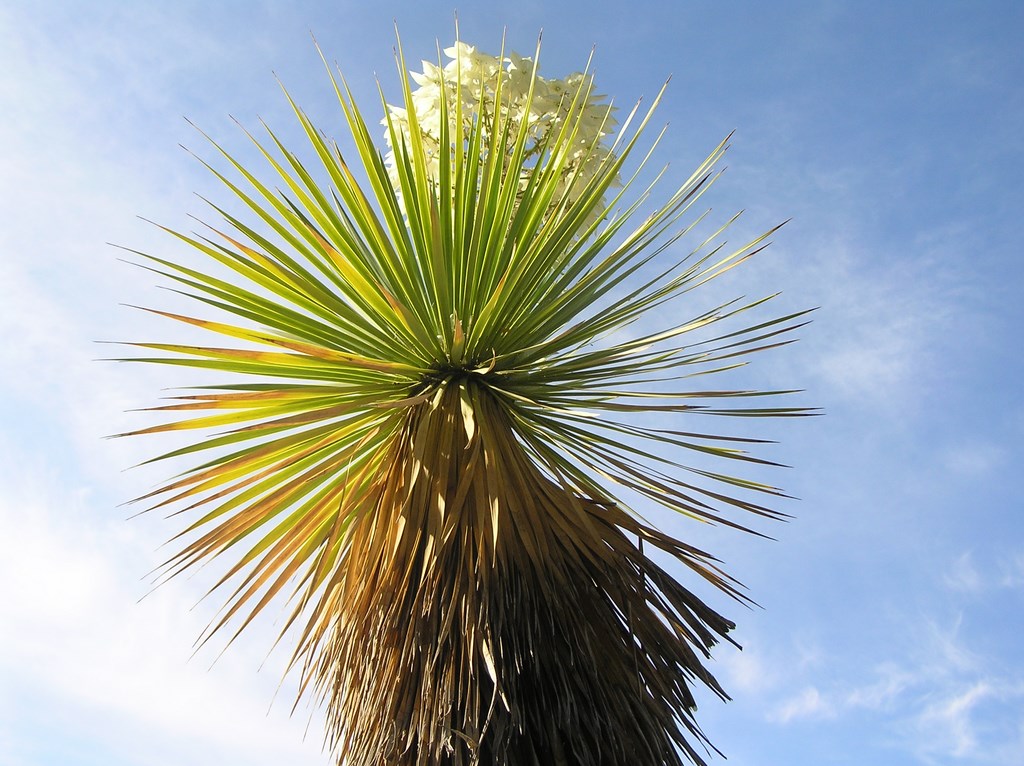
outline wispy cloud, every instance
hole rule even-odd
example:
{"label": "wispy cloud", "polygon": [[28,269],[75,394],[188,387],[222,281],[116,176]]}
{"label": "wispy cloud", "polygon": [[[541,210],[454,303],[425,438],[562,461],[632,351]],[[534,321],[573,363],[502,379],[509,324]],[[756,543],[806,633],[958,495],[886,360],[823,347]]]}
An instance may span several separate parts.
{"label": "wispy cloud", "polygon": [[811,720],[834,717],[837,712],[832,702],[824,697],[818,689],[814,686],[805,688],[797,694],[783,701],[778,708],[768,713],[767,717],[769,721],[785,724],[797,719],[807,719]]}
{"label": "wispy cloud", "polygon": [[934,291],[935,282],[921,278],[929,265],[908,260],[887,263],[867,254],[862,247],[837,235],[836,241],[822,244],[822,252],[813,268],[824,308],[816,331],[826,334],[813,361],[815,372],[834,394],[844,399],[892,410],[910,408],[923,389],[920,381],[929,379],[927,371],[934,362],[935,338],[940,336],[948,319],[949,308]]}
{"label": "wispy cloud", "polygon": [[951,757],[966,763],[997,766],[1024,761],[1024,742],[1021,735],[1024,730],[1024,717],[1020,713],[1007,715],[1006,711],[1020,711],[1024,702],[1024,682],[985,678],[957,684],[929,698],[916,708],[913,715],[902,721],[899,730],[914,753],[923,763],[934,764],[947,763]]}
{"label": "wispy cloud", "polygon": [[871,711],[884,711],[893,709],[901,695],[916,682],[914,674],[893,663],[884,663],[875,670],[875,680],[867,685],[857,687],[844,693],[841,698],[840,707],[847,709],[863,709]]}
{"label": "wispy cloud", "polygon": [[946,586],[955,591],[969,593],[981,591],[984,586],[982,578],[974,564],[971,551],[966,551],[953,562],[943,579]]}
{"label": "wispy cloud", "polygon": [[916,731],[919,754],[926,756],[936,756],[949,755],[960,758],[975,754],[978,744],[972,712],[980,702],[994,694],[993,687],[986,681],[978,681],[965,688],[955,690],[924,706],[912,720],[911,725]]}
{"label": "wispy cloud", "polygon": [[976,595],[1004,589],[1017,589],[1024,588],[1024,551],[996,554],[991,553],[979,563],[972,551],[966,551],[953,560],[943,576],[943,583],[951,590],[963,593]]}
{"label": "wispy cloud", "polygon": [[777,664],[766,658],[756,644],[748,642],[742,651],[722,651],[717,659],[723,670],[722,676],[725,687],[739,694],[762,694],[773,688],[783,679],[783,675],[777,670]]}
{"label": "wispy cloud", "polygon": [[1019,589],[1024,588],[1024,551],[1021,551],[1001,562],[1000,568],[1001,572],[999,579],[1000,586]]}
{"label": "wispy cloud", "polygon": [[996,471],[1006,459],[1007,452],[1005,448],[990,442],[967,441],[947,449],[942,456],[942,461],[947,469],[957,475],[969,478],[980,478],[990,475]]}
{"label": "wispy cloud", "polygon": [[810,683],[787,693],[781,686],[766,720],[781,725],[810,721],[843,720],[859,715],[877,718],[880,739],[892,748],[906,751],[922,763],[939,764],[954,758],[966,764],[1007,764],[1024,758],[1024,714],[1024,678],[998,673],[992,661],[967,646],[961,636],[963,621],[959,618],[945,625],[927,621],[917,627],[918,640],[915,652],[898,660],[887,661],[873,669],[867,682],[849,684],[837,683],[825,689]]}

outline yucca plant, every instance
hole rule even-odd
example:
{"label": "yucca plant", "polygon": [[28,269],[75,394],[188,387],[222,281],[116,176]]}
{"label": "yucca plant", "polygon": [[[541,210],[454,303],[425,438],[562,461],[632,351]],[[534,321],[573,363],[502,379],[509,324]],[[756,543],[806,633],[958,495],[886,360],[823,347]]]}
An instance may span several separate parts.
{"label": "yucca plant", "polygon": [[792,416],[806,410],[741,403],[788,392],[710,389],[703,381],[741,365],[748,354],[783,344],[803,314],[741,320],[764,299],[693,308],[691,292],[762,249],[771,231],[735,251],[724,250],[719,230],[680,256],[678,238],[704,216],[688,214],[715,178],[724,143],[658,208],[637,223],[653,186],[627,197],[651,154],[634,159],[652,111],[633,110],[612,139],[613,112],[595,96],[590,75],[544,81],[531,59],[488,57],[461,43],[447,52],[454,60],[410,77],[399,53],[404,106],[384,108],[388,153],[381,150],[344,81],[328,71],[356,150],[352,162],[295,106],[313,162],[290,152],[273,132],[254,142],[278,180],[266,181],[217,146],[230,171],[213,171],[256,217],[248,221],[217,208],[227,225],[207,236],[169,232],[217,267],[203,270],[139,252],[145,264],[221,319],[155,312],[231,339],[225,346],[132,343],[157,354],[134,360],[231,374],[152,409],[179,417],[132,433],[215,429],[158,459],[194,456],[199,464],[139,500],[188,515],[179,552],[165,564],[168,577],[218,557],[230,564],[213,589],[228,589],[225,607],[203,638],[231,629],[233,637],[272,603],[288,603],[283,634],[292,638],[301,691],[325,704],[328,742],[339,764],[564,766],[701,764],[710,747],[694,720],[694,684],[726,694],[704,664],[712,647],[734,627],[651,557],[653,551],[742,602],[746,597],[710,554],[659,531],[628,505],[649,501],[699,521],[744,528],[727,511],[778,517],[753,495],[780,495],[778,489],[712,469],[713,462],[767,463],[744,450],[757,441],[706,430],[706,416]]}

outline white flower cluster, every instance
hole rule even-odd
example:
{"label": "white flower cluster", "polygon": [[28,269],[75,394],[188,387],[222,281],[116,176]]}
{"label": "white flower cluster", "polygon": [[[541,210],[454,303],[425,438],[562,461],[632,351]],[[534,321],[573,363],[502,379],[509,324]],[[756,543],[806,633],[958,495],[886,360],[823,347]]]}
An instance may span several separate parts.
{"label": "white flower cluster", "polygon": [[[512,154],[515,137],[524,124],[527,132],[526,160],[521,170],[521,182],[524,186],[532,169],[538,162],[565,161],[554,200],[565,197],[570,201],[579,196],[604,162],[611,159],[611,149],[602,141],[614,131],[613,107],[593,93],[593,77],[587,74],[575,73],[563,79],[546,79],[534,74],[534,60],[512,53],[506,58],[490,56],[463,42],[458,42],[443,52],[451,61],[442,68],[424,60],[422,73],[411,72],[411,77],[418,87],[412,91],[412,103],[425,148],[428,172],[435,181],[438,177],[440,153],[465,146],[475,123],[481,122],[486,145],[496,108],[500,108],[500,122],[509,122],[508,145],[503,148],[506,158]],[[388,104],[388,112],[399,136],[408,145],[410,127],[406,109]],[[572,142],[561,147],[559,156],[552,156],[550,148],[566,125],[576,132]],[[397,188],[396,148],[389,129],[385,134],[389,150],[386,160]],[[449,123],[449,147],[441,146],[442,99],[446,100]],[[495,106],[496,93],[500,93],[500,105]]]}

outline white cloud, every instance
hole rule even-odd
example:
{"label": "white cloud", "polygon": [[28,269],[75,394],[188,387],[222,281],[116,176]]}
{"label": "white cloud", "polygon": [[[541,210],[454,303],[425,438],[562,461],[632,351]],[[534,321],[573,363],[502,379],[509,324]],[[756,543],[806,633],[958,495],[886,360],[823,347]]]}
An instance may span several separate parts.
{"label": "white cloud", "polygon": [[904,692],[917,682],[913,675],[895,665],[887,664],[875,670],[876,679],[870,683],[845,691],[823,692],[815,686],[808,686],[776,703],[777,707],[766,715],[767,720],[774,723],[785,724],[795,721],[831,719],[858,709],[873,711],[890,711]]}
{"label": "white cloud", "polygon": [[971,552],[967,551],[960,555],[953,563],[943,578],[946,586],[955,591],[973,593],[981,591],[984,586],[984,582],[973,561]]}
{"label": "white cloud", "polygon": [[[8,747],[15,750],[26,737],[40,741],[76,733],[55,729],[65,717],[91,738],[131,762],[164,766],[184,762],[205,762],[203,754],[215,752],[253,764],[323,762],[316,736],[303,743],[304,715],[289,720],[288,683],[280,701],[267,713],[283,660],[276,656],[262,675],[254,673],[271,637],[257,634],[236,644],[213,671],[207,671],[209,656],[189,662],[190,642],[203,626],[201,614],[190,613],[188,599],[196,598],[195,588],[176,582],[136,604],[142,588],[137,579],[151,559],[151,542],[124,523],[105,521],[84,490],[67,490],[30,471],[18,481],[8,476],[4,497],[0,498],[0,538],[10,542],[0,560],[0,582],[5,582],[0,635],[0,673],[5,679],[0,696],[0,709],[6,713]],[[37,705],[25,707],[18,700],[31,697]],[[44,708],[53,714],[41,719],[36,713]]]}
{"label": "white cloud", "polygon": [[768,720],[783,724],[787,724],[794,720],[831,718],[836,714],[833,704],[822,695],[816,687],[811,686],[803,689],[798,694],[783,701],[779,708],[768,713]]}
{"label": "white cloud", "polygon": [[1024,552],[1018,552],[1013,556],[1001,562],[1001,575],[999,579],[999,584],[1004,587],[1013,588],[1024,588]]}
{"label": "white cloud", "polygon": [[876,669],[876,680],[869,684],[852,689],[843,696],[840,706],[844,708],[859,708],[875,711],[891,710],[904,692],[916,682],[914,675],[892,663],[886,663]]}
{"label": "white cloud", "polygon": [[990,764],[994,766],[1020,762],[1024,757],[1024,717],[1020,714],[1006,716],[1002,711],[1011,710],[1020,711],[1024,698],[1024,684],[1000,679],[982,679],[960,682],[927,697],[910,717],[901,722],[899,729],[906,738],[906,743],[923,763],[946,763],[951,757],[972,764]]}
{"label": "white cloud", "polygon": [[771,708],[765,719],[780,726],[805,721],[847,721],[855,717],[871,720],[878,733],[876,743],[911,753],[922,764],[946,764],[951,758],[969,765],[1020,763],[1024,752],[1024,677],[998,669],[994,661],[968,647],[962,638],[963,620],[959,617],[946,626],[932,621],[918,621],[907,628],[914,634],[913,648],[903,657],[885,661],[868,674],[868,681],[846,684],[839,682],[823,689],[816,683],[806,683],[807,675],[796,674],[787,692],[784,681],[769,691],[763,704]]}
{"label": "white cloud", "polygon": [[968,478],[979,478],[987,476],[995,472],[1005,460],[1006,450],[992,443],[966,442],[947,449],[942,456],[942,461],[946,469],[958,475]]}
{"label": "white cloud", "polygon": [[925,266],[903,260],[883,266],[873,263],[853,244],[840,240],[823,246],[824,257],[813,267],[823,309],[814,330],[827,336],[815,342],[820,352],[813,357],[817,375],[838,395],[866,406],[879,405],[892,409],[912,406],[915,395],[920,396],[925,373],[931,363],[932,341],[942,330],[948,311],[936,295],[930,294],[929,281],[919,277]]}
{"label": "white cloud", "polygon": [[920,741],[929,742],[925,751],[961,757],[968,756],[975,750],[977,743],[971,712],[982,700],[992,695],[993,691],[990,685],[984,681],[980,681],[967,688],[940,698],[929,704],[917,715],[915,723],[921,735]]}
{"label": "white cloud", "polygon": [[943,582],[951,590],[967,594],[979,594],[989,591],[1001,589],[1015,589],[1024,587],[1024,553],[1018,552],[1000,556],[991,554],[982,561],[982,565],[976,564],[972,551],[966,551],[956,558],[943,576]]}
{"label": "white cloud", "polygon": [[723,684],[730,692],[742,695],[754,695],[761,694],[774,687],[781,679],[774,663],[765,658],[755,643],[747,642],[742,651],[722,649],[717,658],[718,662],[724,669]]}
{"label": "white cloud", "polygon": [[984,665],[983,658],[967,646],[960,635],[964,622],[964,614],[960,613],[947,628],[932,620],[926,620],[923,628],[918,624],[917,634],[923,634],[920,651],[917,661],[921,672],[930,678],[950,677],[958,673],[976,674]]}

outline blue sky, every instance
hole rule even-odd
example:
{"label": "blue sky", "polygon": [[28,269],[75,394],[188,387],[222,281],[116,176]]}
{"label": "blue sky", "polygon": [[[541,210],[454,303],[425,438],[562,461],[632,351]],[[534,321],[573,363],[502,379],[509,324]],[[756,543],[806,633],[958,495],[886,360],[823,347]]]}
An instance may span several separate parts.
{"label": "blue sky", "polygon": [[[659,118],[670,125],[658,156],[681,176],[735,129],[728,170],[709,197],[719,221],[744,208],[733,242],[792,217],[769,251],[713,289],[732,295],[776,292],[784,307],[821,306],[799,344],[756,362],[745,375],[760,387],[800,387],[826,417],[762,427],[781,441],[767,455],[795,467],[773,478],[801,500],[784,505],[793,522],[764,529],[777,543],[662,518],[665,527],[718,553],[764,608],[729,606],[745,651],[721,650],[714,664],[734,702],[704,701],[699,716],[713,742],[741,766],[845,764],[1008,764],[1024,762],[1024,531],[1015,465],[1024,462],[1020,209],[1024,209],[1024,7],[1014,2],[638,2],[628,3],[460,2],[461,38],[496,53],[505,29],[510,48],[529,54],[543,27],[542,74],[559,77],[582,67],[593,47],[599,89],[624,106],[673,79]],[[100,439],[139,424],[125,409],[150,405],[168,381],[166,371],[97,363],[97,339],[154,338],[165,329],[118,304],[167,305],[147,274],[119,263],[110,242],[171,256],[177,249],[136,216],[187,229],[204,208],[194,193],[224,197],[207,172],[176,145],[209,153],[184,116],[244,155],[245,139],[228,117],[255,128],[259,117],[295,137],[274,73],[326,131],[341,138],[342,126],[309,33],[345,73],[367,112],[376,108],[373,74],[394,94],[394,20],[410,61],[432,57],[453,39],[453,7],[435,3],[267,2],[57,2],[0,5],[0,359],[0,704],[1,766],[324,763],[315,716],[304,740],[308,713],[290,717],[290,683],[273,699],[285,653],[267,654],[274,625],[259,625],[215,663],[216,650],[188,657],[213,604],[191,608],[210,584],[202,575],[174,582],[140,601],[172,524],[155,517],[127,521],[119,504],[163,478],[159,470],[124,471],[159,445]]]}

